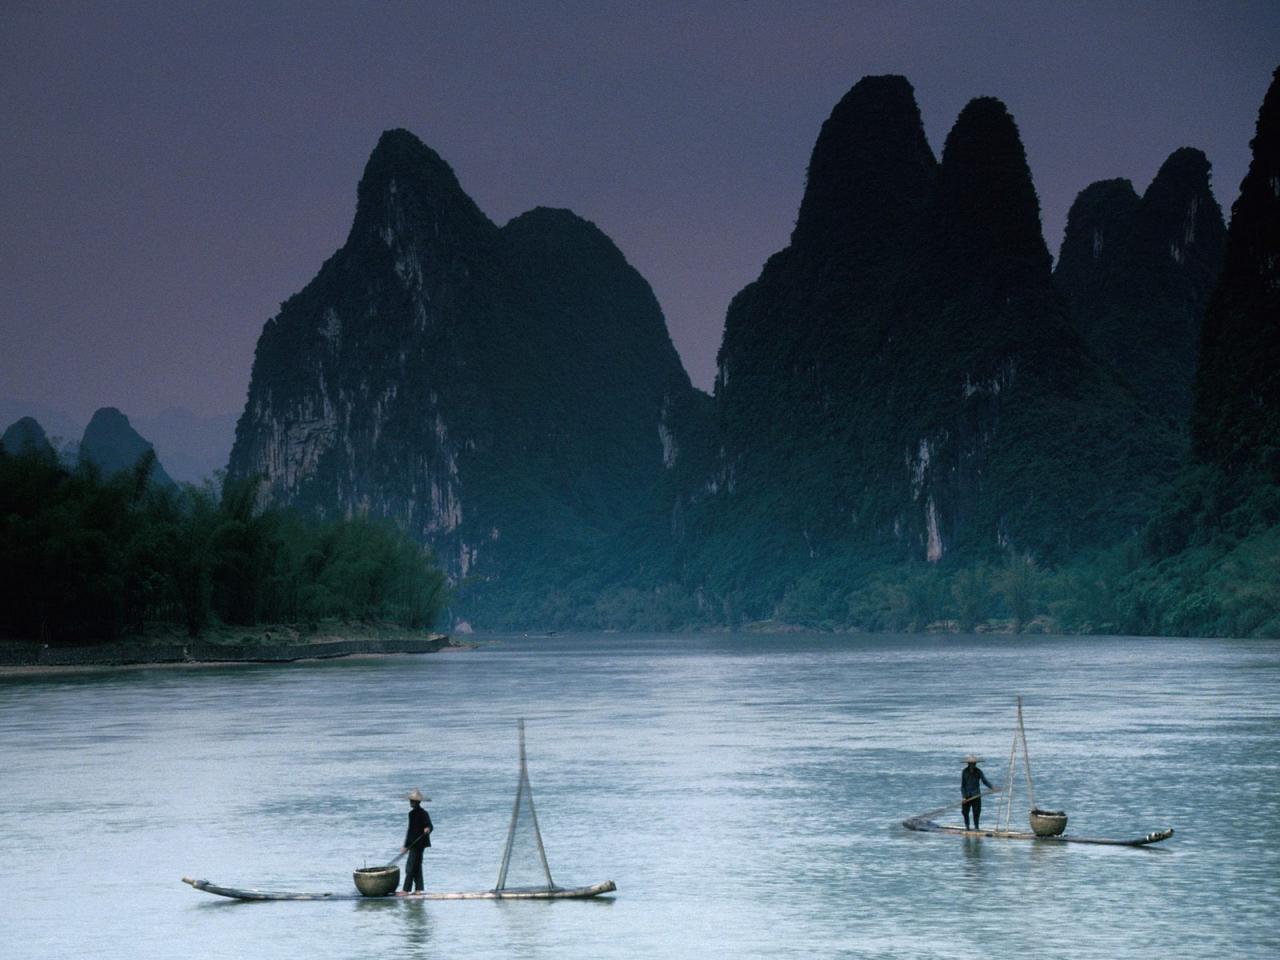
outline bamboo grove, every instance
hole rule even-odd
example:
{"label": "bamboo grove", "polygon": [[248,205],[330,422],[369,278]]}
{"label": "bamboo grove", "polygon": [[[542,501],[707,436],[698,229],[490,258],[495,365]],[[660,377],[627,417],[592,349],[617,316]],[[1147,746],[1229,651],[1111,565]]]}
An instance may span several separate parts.
{"label": "bamboo grove", "polygon": [[390,524],[362,518],[317,523],[286,510],[258,509],[256,480],[174,488],[148,482],[155,454],[146,454],[133,470],[105,476],[89,462],[69,467],[50,451],[35,451],[16,456],[0,452],[0,579],[6,585],[0,605],[0,635],[55,644],[99,642],[141,633],[154,624],[178,624],[193,638],[218,625],[296,624],[313,628],[323,619],[391,622],[408,629],[430,628],[447,601],[446,579],[423,548]]}

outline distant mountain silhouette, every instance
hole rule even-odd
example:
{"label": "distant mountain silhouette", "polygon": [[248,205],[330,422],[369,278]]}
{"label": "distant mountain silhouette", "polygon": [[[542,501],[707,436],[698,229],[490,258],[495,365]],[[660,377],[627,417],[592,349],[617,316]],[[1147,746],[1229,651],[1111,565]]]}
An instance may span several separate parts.
{"label": "distant mountain silhouette", "polygon": [[[134,428],[153,443],[169,474],[177,481],[199,483],[226,468],[232,446],[237,415],[232,414],[203,416],[181,408],[170,408],[153,417],[136,416],[129,419]],[[78,459],[78,446],[85,424],[61,410],[34,402],[0,398],[0,423],[30,416],[40,423],[63,457],[73,465]]]}
{"label": "distant mountain silhouette", "polygon": [[0,438],[0,449],[11,455],[25,455],[33,452],[46,453],[52,456],[56,453],[41,425],[33,417],[23,417],[10,425]]}
{"label": "distant mountain silhouette", "polygon": [[1143,398],[1181,427],[1188,422],[1201,325],[1208,300],[1221,271],[1226,229],[1209,185],[1209,161],[1200,151],[1183,147],[1169,156],[1140,200],[1127,180],[1101,181],[1083,190],[1071,208],[1055,279],[1070,303],[1072,320],[1095,353],[1118,366]]}
{"label": "distant mountain silhouette", "polygon": [[42,403],[5,397],[0,397],[0,423],[11,423],[24,417],[30,417],[36,420],[45,431],[51,442],[58,446],[74,441],[83,431],[84,423],[64,411]]}
{"label": "distant mountain silhouette", "polygon": [[[152,444],[135,431],[126,416],[114,407],[104,407],[96,411],[87,426],[79,446],[79,456],[82,461],[92,462],[106,475],[132,470],[144,454],[155,451]],[[157,459],[152,469],[150,477],[152,483],[164,486],[172,486],[173,482]]]}

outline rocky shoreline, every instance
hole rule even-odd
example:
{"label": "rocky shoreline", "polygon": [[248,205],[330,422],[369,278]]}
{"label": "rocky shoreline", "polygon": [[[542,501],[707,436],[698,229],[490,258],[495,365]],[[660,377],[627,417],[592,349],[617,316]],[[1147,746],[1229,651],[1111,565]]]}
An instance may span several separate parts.
{"label": "rocky shoreline", "polygon": [[257,663],[270,664],[365,655],[424,654],[465,647],[445,634],[398,634],[360,637],[326,636],[309,639],[275,639],[269,634],[231,641],[203,640],[162,640],[139,638],[91,646],[65,647],[18,641],[0,643],[0,668],[50,669],[150,665],[177,665]]}

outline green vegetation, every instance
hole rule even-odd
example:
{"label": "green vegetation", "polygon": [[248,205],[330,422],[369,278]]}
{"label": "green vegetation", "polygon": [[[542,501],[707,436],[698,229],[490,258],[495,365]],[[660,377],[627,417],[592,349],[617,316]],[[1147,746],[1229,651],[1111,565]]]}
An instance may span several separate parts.
{"label": "green vegetation", "polygon": [[1187,469],[1145,532],[1143,550],[1147,562],[1126,580],[1134,632],[1218,636],[1280,636],[1280,484],[1262,470],[1248,470],[1233,474],[1215,465],[1200,464]]}
{"label": "green vegetation", "polygon": [[155,453],[147,452],[132,470],[105,476],[89,462],[69,469],[50,452],[36,450],[16,457],[0,451],[0,578],[7,586],[0,608],[0,632],[7,636],[56,643],[103,642],[142,632],[151,623],[177,623],[193,638],[216,625],[248,626],[271,623],[317,624],[322,618],[389,621],[411,630],[430,627],[448,599],[444,577],[423,549],[391,525],[363,519],[311,524],[292,512],[256,509],[256,480],[178,489],[149,483]]}
{"label": "green vegetation", "polygon": [[878,569],[855,579],[828,573],[799,578],[778,604],[775,616],[782,622],[815,628],[902,632],[990,630],[1045,633],[1247,637],[1280,637],[1280,486],[1253,478],[1230,482],[1216,469],[1200,467],[1187,470],[1143,533],[1106,550],[1081,555],[1054,569],[1040,565],[1027,555],[998,562],[910,564]]}
{"label": "green vegetation", "polygon": [[[746,590],[711,591],[696,582],[683,581],[657,545],[632,528],[631,550],[618,549],[613,563],[586,554],[568,564],[572,572],[527,569],[506,585],[473,578],[458,585],[459,604],[494,629],[587,629],[648,630],[746,628],[886,632],[984,632],[1251,637],[1280,636],[1280,485],[1256,474],[1230,480],[1220,469],[1202,466],[1185,469],[1142,531],[1109,547],[1075,553],[1054,567],[1027,554],[953,555],[938,563],[868,561],[844,554],[805,564],[777,561],[757,572],[779,591],[775,601]],[[726,550],[724,563],[732,568],[734,557]]]}

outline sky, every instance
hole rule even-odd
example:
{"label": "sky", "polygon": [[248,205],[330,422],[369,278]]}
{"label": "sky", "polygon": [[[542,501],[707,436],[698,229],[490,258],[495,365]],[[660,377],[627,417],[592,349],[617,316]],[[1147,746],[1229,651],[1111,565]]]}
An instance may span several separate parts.
{"label": "sky", "polygon": [[205,416],[239,413],[245,400],[254,346],[263,325],[344,241],[354,213],[356,183],[381,130],[405,126],[441,154],[478,205],[499,225],[534,205],[568,207],[603,228],[652,286],[692,381],[710,389],[728,301],[789,240],[814,139],[836,101],[864,74],[901,73],[912,82],[935,154],[963,105],[974,96],[999,96],[1019,124],[1040,198],[1046,241],[1056,253],[1072,198],[1093,180],[1123,176],[1143,191],[1168,153],[1185,144],[1207,152],[1219,201],[1228,212],[1245,171],[1258,108],[1280,57],[1280,2],[889,2],[881,0],[546,2],[208,3],[4,0],[0,4],[0,398],[29,400],[85,420],[100,405],[147,417],[178,406]]}

